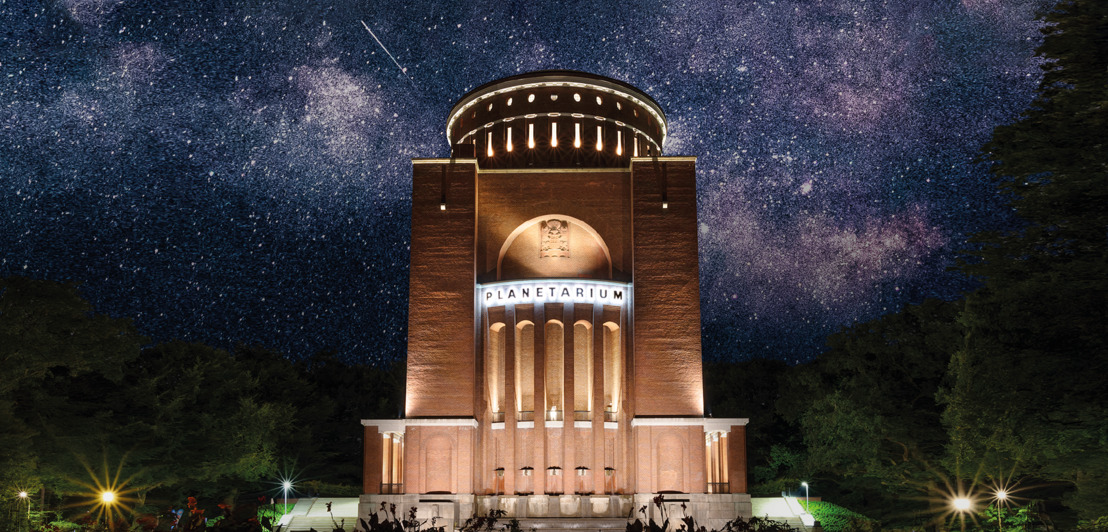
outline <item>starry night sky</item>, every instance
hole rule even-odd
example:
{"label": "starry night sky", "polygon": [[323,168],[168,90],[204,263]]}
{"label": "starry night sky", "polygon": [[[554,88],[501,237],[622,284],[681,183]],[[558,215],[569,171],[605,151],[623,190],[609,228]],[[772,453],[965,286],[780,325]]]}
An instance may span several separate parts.
{"label": "starry night sky", "polygon": [[1047,0],[852,0],[552,2],[418,2],[290,0],[0,0],[0,274],[76,282],[99,311],[130,318],[155,341],[178,338],[217,345],[262,344],[299,356],[329,348],[354,361],[395,360],[405,353],[411,158],[448,156],[444,131],[448,110],[465,92],[488,81],[536,69],[575,69],[612,77],[639,87],[661,104],[671,125],[665,155],[698,155],[701,286],[705,356],[805,361],[819,354],[828,333],[929,297],[953,298],[970,285],[948,269],[970,233],[1013,223],[982,165],[973,161],[994,126],[1013,120],[1031,100],[1041,72],[1033,51],[1040,41],[1034,14]]}

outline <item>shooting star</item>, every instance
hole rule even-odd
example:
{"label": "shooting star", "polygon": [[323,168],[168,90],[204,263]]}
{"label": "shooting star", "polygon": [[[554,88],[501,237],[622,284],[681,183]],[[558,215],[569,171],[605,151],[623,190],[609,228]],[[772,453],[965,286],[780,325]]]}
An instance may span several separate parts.
{"label": "shooting star", "polygon": [[419,90],[414,81],[406,72],[406,68],[402,67],[399,63],[372,31],[364,21],[360,20],[363,27],[367,30],[377,43],[409,81],[413,87],[418,92]]}

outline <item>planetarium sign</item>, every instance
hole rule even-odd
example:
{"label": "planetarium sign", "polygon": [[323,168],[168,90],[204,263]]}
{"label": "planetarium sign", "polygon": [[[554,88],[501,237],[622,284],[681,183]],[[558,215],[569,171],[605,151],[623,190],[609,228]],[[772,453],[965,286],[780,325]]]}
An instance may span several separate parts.
{"label": "planetarium sign", "polygon": [[478,290],[480,300],[487,306],[496,306],[538,303],[583,303],[621,306],[625,304],[630,295],[631,284],[589,280],[548,280],[514,281],[480,284]]}

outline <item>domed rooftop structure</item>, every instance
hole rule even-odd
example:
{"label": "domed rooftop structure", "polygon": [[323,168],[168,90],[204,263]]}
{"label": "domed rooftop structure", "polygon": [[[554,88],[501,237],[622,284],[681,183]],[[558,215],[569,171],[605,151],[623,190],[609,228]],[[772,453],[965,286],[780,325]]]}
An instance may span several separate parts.
{"label": "domed rooftop structure", "polygon": [[569,70],[548,70],[528,73],[491,82],[470,91],[457,102],[450,112],[446,132],[454,157],[475,157],[483,169],[514,168],[628,167],[631,157],[660,156],[666,133],[666,118],[660,106],[645,93],[626,83],[602,76]]}

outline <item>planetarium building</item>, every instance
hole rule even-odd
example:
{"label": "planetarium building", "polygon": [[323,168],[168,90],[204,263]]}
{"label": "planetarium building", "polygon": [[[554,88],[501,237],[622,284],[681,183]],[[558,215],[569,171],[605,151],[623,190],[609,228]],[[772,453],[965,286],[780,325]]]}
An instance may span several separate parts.
{"label": "planetarium building", "polygon": [[660,493],[707,525],[751,513],[746,489],[745,419],[704,418],[698,278],[695,158],[662,156],[667,121],[659,105],[643,92],[623,82],[579,72],[543,71],[498,80],[467,93],[450,111],[446,131],[452,150],[450,159],[413,159],[409,329],[404,418],[364,421],[365,441],[363,516],[389,501],[405,511],[414,505],[422,518],[438,517],[440,526],[498,509],[535,528],[621,528],[625,518]]}

